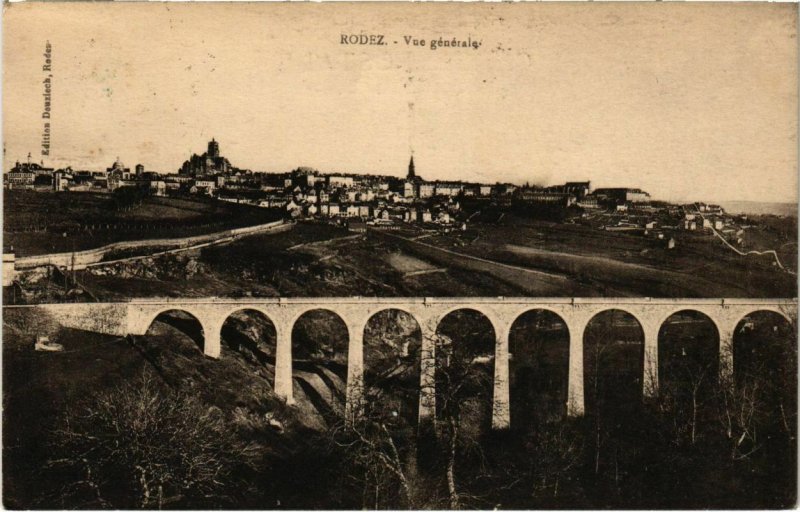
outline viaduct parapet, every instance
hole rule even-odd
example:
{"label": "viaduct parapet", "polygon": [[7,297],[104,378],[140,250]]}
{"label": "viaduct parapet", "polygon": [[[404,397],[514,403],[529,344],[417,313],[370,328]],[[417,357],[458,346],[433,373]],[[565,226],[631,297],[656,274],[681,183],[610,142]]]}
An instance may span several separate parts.
{"label": "viaduct parapet", "polygon": [[681,311],[695,311],[704,314],[716,327],[719,339],[720,371],[732,371],[733,335],[739,322],[748,315],[760,311],[772,311],[794,323],[797,317],[797,299],[674,299],[618,298],[353,298],[276,298],[138,299],[117,303],[46,304],[35,306],[7,306],[11,307],[38,307],[47,310],[64,326],[118,335],[144,335],[160,313],[178,309],[190,314],[200,322],[204,335],[204,354],[217,359],[221,352],[220,334],[224,322],[234,313],[245,310],[261,312],[273,323],[277,336],[274,391],[278,395],[292,404],[292,331],[296,321],[305,313],[312,310],[327,310],[339,316],[347,327],[349,337],[346,414],[353,415],[362,403],[364,363],[363,335],[368,322],[376,313],[391,309],[405,312],[415,319],[422,333],[419,419],[432,418],[435,414],[435,341],[436,329],[443,318],[454,311],[465,309],[480,312],[492,323],[495,339],[493,413],[492,423],[496,429],[510,426],[509,389],[509,336],[512,325],[522,314],[537,310],[550,311],[562,319],[569,332],[568,415],[578,416],[584,413],[584,387],[583,348],[584,332],[591,319],[604,311],[619,310],[629,314],[638,321],[644,334],[643,389],[646,396],[658,390],[658,337],[660,328],[669,317]]}

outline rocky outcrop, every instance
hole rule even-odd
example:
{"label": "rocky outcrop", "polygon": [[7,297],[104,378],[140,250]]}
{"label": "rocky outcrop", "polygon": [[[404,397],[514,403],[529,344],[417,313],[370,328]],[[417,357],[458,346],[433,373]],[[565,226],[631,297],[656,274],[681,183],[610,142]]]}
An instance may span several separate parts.
{"label": "rocky outcrop", "polygon": [[187,279],[208,272],[208,268],[204,263],[200,262],[197,256],[189,254],[168,254],[163,256],[143,258],[131,261],[112,263],[100,266],[89,267],[85,270],[93,275],[104,276],[111,276],[123,278],[131,278],[154,279],[167,281]]}

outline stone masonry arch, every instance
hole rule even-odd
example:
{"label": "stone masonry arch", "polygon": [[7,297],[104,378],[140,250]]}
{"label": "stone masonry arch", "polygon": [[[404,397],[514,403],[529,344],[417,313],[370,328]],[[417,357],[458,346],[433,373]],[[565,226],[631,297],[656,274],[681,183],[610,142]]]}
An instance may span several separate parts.
{"label": "stone masonry arch", "polygon": [[209,338],[213,338],[213,336],[209,336],[210,333],[208,323],[203,321],[203,317],[192,311],[191,308],[186,308],[179,305],[174,305],[174,306],[162,308],[152,315],[150,320],[147,324],[147,326],[142,334],[146,334],[159,317],[165,313],[174,311],[186,314],[192,317],[200,326],[202,333],[202,344],[201,349],[205,355],[209,355]]}
{"label": "stone masonry arch", "polygon": [[[508,324],[508,337],[509,349],[511,348],[512,334],[515,328],[525,315],[539,313],[545,313],[550,315],[563,325],[566,332],[567,340],[567,345],[566,392],[566,399],[561,405],[565,407],[569,410],[569,369],[571,357],[571,339],[573,335],[569,320],[569,316],[564,314],[564,310],[544,305],[528,307],[515,312],[510,316],[511,320]],[[517,359],[519,353],[515,352],[511,353],[514,358],[509,360],[509,368],[514,359]],[[511,396],[508,403],[512,403]],[[515,411],[512,405],[511,410]]]}
{"label": "stone masonry arch", "polygon": [[[481,304],[459,304],[440,309],[435,316],[435,326],[432,334],[436,334],[443,320],[456,311],[473,311],[484,317],[492,327],[494,340],[494,357],[491,426],[496,429],[504,429],[510,427],[510,415],[509,404],[510,396],[508,374],[509,370],[508,361],[508,326],[504,314],[489,305]],[[431,342],[430,347],[432,356],[428,364],[434,367],[429,370],[432,396],[430,402],[434,408],[426,413],[435,417],[435,352],[435,344]]]}
{"label": "stone masonry arch", "polygon": [[[661,358],[669,353],[670,348],[669,343],[664,344],[665,339],[661,339],[669,320],[678,315],[688,313],[693,313],[699,316],[701,320],[709,325],[713,328],[716,355],[716,359],[712,364],[718,367],[720,362],[719,356],[719,352],[722,341],[722,326],[712,313],[702,308],[688,306],[681,308],[675,308],[669,311],[660,322],[657,338],[658,355],[656,372],[658,372],[657,379],[662,380],[667,377],[661,373],[670,364],[676,364],[676,359],[664,362]],[[705,370],[702,366],[704,358],[702,356],[703,345],[692,344],[689,348],[689,352],[700,350],[700,353],[694,352],[690,359],[689,366],[685,362],[683,368],[685,372],[689,368],[693,372],[701,372],[705,375]],[[709,379],[703,378],[704,382]],[[688,352],[684,352],[685,357]]]}
{"label": "stone masonry arch", "polygon": [[[641,386],[640,395],[647,396],[649,383],[647,377],[652,363],[648,363],[648,345],[655,347],[657,352],[657,335],[652,337],[653,325],[652,319],[645,315],[646,311],[635,312],[635,308],[630,308],[615,304],[608,307],[602,307],[595,310],[584,324],[581,333],[581,351],[585,360],[587,353],[587,337],[589,333],[589,329],[593,322],[604,315],[622,314],[630,318],[635,322],[642,337],[641,343],[642,347],[641,355],[637,355],[637,366],[641,365],[642,372],[639,376]],[[602,368],[599,357],[595,361],[594,372],[600,372]],[[588,400],[587,393],[584,391],[584,405]],[[584,367],[583,380],[586,375],[586,368]],[[625,388],[617,389],[617,393]],[[594,405],[599,408],[599,403]],[[625,350],[623,346],[620,350]],[[603,395],[607,397],[612,395]]]}
{"label": "stone masonry arch", "polygon": [[[274,329],[276,338],[275,343],[275,348],[276,366],[277,364],[277,348],[279,336],[279,330],[283,327],[273,318],[273,314],[266,309],[257,305],[238,305],[234,307],[223,311],[219,316],[218,326],[220,339],[221,344],[221,338],[222,330],[228,320],[237,313],[250,311],[257,313],[270,322]],[[273,380],[273,390],[275,383]]]}
{"label": "stone masonry arch", "polygon": [[[412,315],[420,326],[422,333],[420,384],[422,394],[431,400],[420,400],[420,417],[429,416],[433,408],[433,364],[426,365],[425,361],[433,361],[432,338],[439,321],[451,312],[460,309],[472,309],[486,315],[496,332],[494,403],[508,411],[508,336],[511,325],[524,312],[536,309],[548,310],[560,316],[566,324],[570,334],[568,396],[568,414],[575,416],[583,414],[583,335],[588,322],[603,310],[618,309],[632,315],[645,332],[644,371],[644,394],[656,393],[658,384],[658,333],[663,322],[674,313],[686,309],[706,314],[718,327],[720,342],[720,372],[732,367],[732,340],[736,326],[745,316],[758,311],[771,311],[795,323],[797,311],[797,299],[661,299],[637,298],[456,297],[417,298],[409,297],[379,298],[375,297],[241,298],[148,298],[101,304],[44,304],[35,306],[47,311],[65,326],[119,335],[145,333],[155,317],[163,311],[177,309],[193,315],[201,324],[204,334],[204,354],[219,358],[219,335],[222,324],[232,312],[242,309],[253,309],[263,313],[272,321],[277,333],[275,393],[292,404],[292,376],[291,333],[295,319],[310,309],[325,309],[337,314],[348,328],[348,381],[355,383],[354,390],[363,377],[363,329],[371,316],[384,309],[398,309]],[[508,424],[508,412],[494,415],[493,424],[501,429]]]}
{"label": "stone masonry arch", "polygon": [[758,309],[754,309],[743,314],[734,322],[734,327],[739,325],[745,318],[752,315],[756,313],[765,312],[775,313],[781,317],[790,325],[794,325],[796,322],[796,318],[792,319],[786,311],[779,308],[771,307],[759,307]]}
{"label": "stone masonry arch", "polygon": [[346,421],[351,422],[356,414],[360,413],[363,393],[363,333],[356,335],[355,328],[358,324],[349,308],[341,307],[331,304],[317,305],[311,304],[301,308],[296,308],[289,318],[286,326],[287,330],[288,347],[290,352],[289,358],[290,370],[289,368],[290,381],[287,387],[292,388],[294,380],[294,347],[293,338],[299,321],[306,315],[313,312],[324,312],[338,319],[345,328],[346,352],[347,362],[345,379],[345,396],[344,413]]}
{"label": "stone masonry arch", "polygon": [[[377,316],[382,313],[393,311],[403,313],[413,320],[416,325],[420,335],[419,344],[419,353],[417,356],[419,360],[419,403],[420,405],[425,397],[423,374],[422,369],[424,358],[422,351],[425,335],[425,329],[422,321],[420,320],[418,312],[415,312],[410,308],[403,305],[388,305],[384,307],[370,308],[364,316],[363,326],[359,331],[362,336],[362,340],[366,337],[367,329],[371,321]],[[352,406],[354,412],[362,410],[364,397],[362,392],[358,396],[353,397],[354,402]],[[362,384],[366,390],[366,383],[362,380]],[[418,411],[420,406],[418,404]]]}

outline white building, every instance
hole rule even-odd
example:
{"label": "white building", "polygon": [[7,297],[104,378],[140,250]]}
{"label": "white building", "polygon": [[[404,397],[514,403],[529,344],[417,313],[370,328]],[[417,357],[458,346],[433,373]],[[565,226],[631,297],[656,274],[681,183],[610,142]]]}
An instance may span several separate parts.
{"label": "white building", "polygon": [[351,177],[339,175],[327,175],[327,183],[329,188],[346,187],[352,187],[354,183],[353,178]]}

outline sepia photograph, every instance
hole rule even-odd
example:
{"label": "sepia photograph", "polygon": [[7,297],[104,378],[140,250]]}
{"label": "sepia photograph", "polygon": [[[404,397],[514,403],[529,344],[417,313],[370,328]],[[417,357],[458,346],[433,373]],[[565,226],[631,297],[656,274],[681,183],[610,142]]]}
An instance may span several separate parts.
{"label": "sepia photograph", "polygon": [[790,509],[797,507],[798,85],[798,3],[610,2],[479,3],[465,2],[52,2],[4,2],[2,29],[2,246],[2,496],[5,509],[359,510]]}

